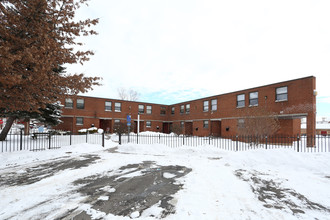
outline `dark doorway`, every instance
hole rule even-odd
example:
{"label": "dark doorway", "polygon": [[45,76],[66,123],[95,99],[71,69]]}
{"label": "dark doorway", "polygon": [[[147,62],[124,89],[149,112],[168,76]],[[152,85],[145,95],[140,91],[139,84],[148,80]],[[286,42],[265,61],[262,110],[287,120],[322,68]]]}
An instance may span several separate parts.
{"label": "dark doorway", "polygon": [[221,135],[221,121],[211,121],[211,135],[215,137],[220,137]]}
{"label": "dark doorway", "polygon": [[105,133],[110,133],[114,132],[112,130],[112,120],[106,119],[100,119],[100,128],[104,130]]}
{"label": "dark doorway", "polygon": [[[144,121],[140,121],[140,125],[139,132],[145,131],[144,130]],[[137,121],[134,121],[134,133],[137,133],[137,129],[138,125],[137,127]]]}
{"label": "dark doorway", "polygon": [[185,135],[193,135],[193,122],[185,122]]}
{"label": "dark doorway", "polygon": [[163,133],[169,134],[171,131],[171,127],[172,123],[164,122],[163,125]]}

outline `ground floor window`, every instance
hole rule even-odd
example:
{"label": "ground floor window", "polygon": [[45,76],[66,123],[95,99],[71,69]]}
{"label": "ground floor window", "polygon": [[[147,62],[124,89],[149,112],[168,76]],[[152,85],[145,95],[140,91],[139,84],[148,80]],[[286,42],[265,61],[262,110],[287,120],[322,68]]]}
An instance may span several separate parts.
{"label": "ground floor window", "polygon": [[209,126],[209,121],[208,120],[204,120],[203,123],[203,128],[208,128]]}
{"label": "ground floor window", "polygon": [[146,121],[146,127],[151,127],[151,121]]}
{"label": "ground floor window", "polygon": [[76,117],[76,125],[83,125],[84,123],[84,118],[82,117]]}

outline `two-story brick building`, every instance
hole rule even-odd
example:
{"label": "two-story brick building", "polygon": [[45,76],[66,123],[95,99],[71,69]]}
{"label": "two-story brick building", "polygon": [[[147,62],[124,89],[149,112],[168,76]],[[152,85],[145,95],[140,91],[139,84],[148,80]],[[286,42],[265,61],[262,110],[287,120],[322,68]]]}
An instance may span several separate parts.
{"label": "two-story brick building", "polygon": [[73,131],[75,132],[82,128],[88,128],[92,126],[103,128],[106,131],[113,132],[113,127],[116,122],[126,122],[127,114],[131,115],[133,126],[136,132],[138,113],[140,116],[140,131],[155,131],[169,133],[173,125],[181,126],[184,134],[192,135],[205,136],[210,135],[219,136],[236,135],[238,127],[240,123],[244,123],[244,112],[252,108],[265,108],[274,113],[268,117],[277,117],[280,124],[280,128],[276,134],[289,135],[295,135],[300,133],[300,119],[306,117],[307,119],[307,135],[315,135],[316,107],[316,80],[314,76],[307,77],[243,90],[170,105],[165,105],[142,102],[128,101],[82,96],[71,97],[61,101],[65,106],[63,110],[62,119],[64,123],[56,127],[59,129]]}

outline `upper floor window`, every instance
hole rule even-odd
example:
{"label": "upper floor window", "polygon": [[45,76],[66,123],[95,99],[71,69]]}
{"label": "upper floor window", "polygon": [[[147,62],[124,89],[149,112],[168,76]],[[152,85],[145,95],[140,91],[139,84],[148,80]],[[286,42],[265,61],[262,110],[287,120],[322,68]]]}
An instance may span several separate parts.
{"label": "upper floor window", "polygon": [[245,94],[239,94],[241,95],[237,95],[237,107],[244,107],[245,105]]}
{"label": "upper floor window", "polygon": [[141,114],[145,113],[144,112],[144,105],[138,105],[138,112]]}
{"label": "upper floor window", "polygon": [[152,106],[147,106],[146,109],[146,113],[148,114],[152,114]]}
{"label": "upper floor window", "polygon": [[189,114],[190,112],[190,104],[186,104],[186,114]]}
{"label": "upper floor window", "polygon": [[213,99],[212,101],[211,99],[211,111],[216,111],[217,109],[217,99]]}
{"label": "upper floor window", "polygon": [[151,121],[146,121],[146,127],[151,127]]}
{"label": "upper floor window", "polygon": [[65,108],[73,108],[73,102],[71,98],[66,98],[65,101]]}
{"label": "upper floor window", "polygon": [[171,110],[171,114],[175,114],[175,107],[172,107]]}
{"label": "upper floor window", "polygon": [[117,102],[115,102],[115,112],[121,112],[121,103]]}
{"label": "upper floor window", "polygon": [[203,123],[203,128],[208,128],[209,126],[209,121],[208,120],[204,120]]}
{"label": "upper floor window", "polygon": [[284,101],[288,100],[288,97],[287,86],[283,87],[276,88],[276,101]]}
{"label": "upper floor window", "polygon": [[82,117],[76,117],[76,125],[83,125],[84,123],[84,118]]}
{"label": "upper floor window", "polygon": [[112,102],[110,101],[105,101],[105,111],[112,111]]}
{"label": "upper floor window", "polygon": [[184,105],[181,105],[180,108],[180,113],[184,113]]}
{"label": "upper floor window", "polygon": [[84,109],[84,99],[77,99],[77,106],[76,104],[77,109]]}
{"label": "upper floor window", "polygon": [[204,101],[203,104],[203,111],[209,111],[209,101]]}
{"label": "upper floor window", "polygon": [[257,106],[258,104],[258,92],[252,92],[250,93],[249,94],[249,105],[252,106]]}
{"label": "upper floor window", "polygon": [[160,113],[161,115],[165,115],[166,113],[166,107],[162,107],[164,106],[160,107]]}

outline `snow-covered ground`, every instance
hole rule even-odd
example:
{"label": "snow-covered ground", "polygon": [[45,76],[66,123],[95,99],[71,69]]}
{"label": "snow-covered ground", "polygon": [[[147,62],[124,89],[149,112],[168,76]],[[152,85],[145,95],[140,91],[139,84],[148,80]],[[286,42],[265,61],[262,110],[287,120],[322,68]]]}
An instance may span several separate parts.
{"label": "snow-covered ground", "polygon": [[[107,139],[105,149],[98,145],[85,144],[63,147],[59,149],[35,152],[23,151],[8,153],[0,153],[0,219],[53,219],[60,218],[71,210],[83,210],[90,216],[94,218],[113,219],[156,219],[162,216],[162,208],[158,203],[140,212],[136,211],[127,216],[121,216],[103,212],[93,208],[91,200],[84,194],[78,190],[84,180],[93,179],[97,176],[110,177],[121,172],[119,168],[132,164],[141,164],[149,160],[154,164],[148,169],[158,166],[180,166],[192,170],[184,176],[175,179],[176,184],[183,184],[181,189],[174,194],[170,202],[174,207],[173,213],[166,216],[165,219],[330,219],[330,153],[298,153],[288,149],[274,149],[270,150],[260,149],[238,152],[224,151],[212,146],[191,147],[187,146],[172,148],[159,144],[147,145],[125,144],[113,150],[118,144]],[[102,187],[103,192],[95,191],[99,203],[109,200],[116,190],[116,186]],[[73,168],[62,167],[55,169],[57,163],[63,161],[79,161],[83,163]],[[144,175],[143,171],[124,175],[127,179]],[[164,171],[163,178],[175,178],[173,174]],[[52,161],[53,165],[43,170],[44,164]],[[39,174],[38,178],[32,176],[34,172]],[[74,183],[81,181],[80,185]]]}

